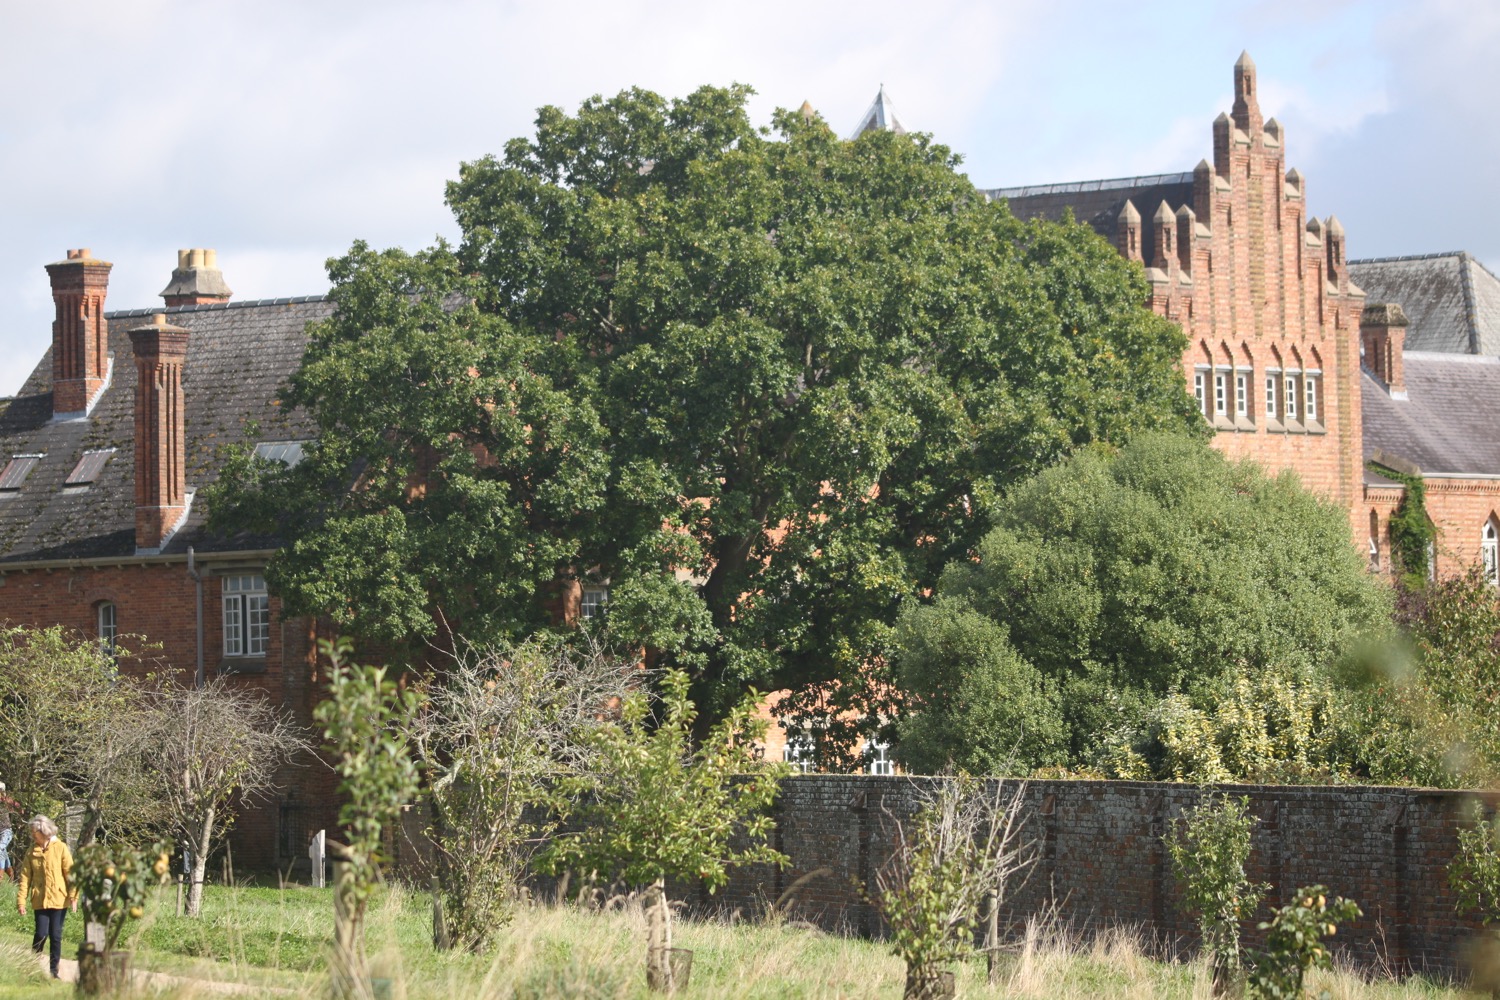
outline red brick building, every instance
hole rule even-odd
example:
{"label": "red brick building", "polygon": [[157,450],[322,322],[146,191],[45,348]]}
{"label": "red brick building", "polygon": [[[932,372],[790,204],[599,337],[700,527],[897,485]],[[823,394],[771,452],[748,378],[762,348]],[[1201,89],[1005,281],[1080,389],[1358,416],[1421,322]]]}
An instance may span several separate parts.
{"label": "red brick building", "polygon": [[[317,637],[309,622],[281,619],[277,599],[267,593],[262,570],[275,542],[256,538],[225,539],[207,536],[193,490],[213,480],[220,446],[244,442],[272,457],[295,461],[299,441],[311,435],[303,419],[277,406],[276,392],[301,359],[307,322],[329,315],[331,305],[320,298],[233,303],[211,251],[183,251],[159,309],[106,312],[110,264],[78,249],[47,268],[57,308],[51,346],[16,397],[0,401],[0,620],[40,624],[62,623],[107,641],[135,634],[161,644],[160,659],[190,683],[194,674],[261,690],[306,723],[316,694],[313,654]],[[314,760],[303,760],[280,775],[283,790],[275,806],[247,814],[234,834],[234,855],[243,864],[266,868],[305,857],[309,832],[334,825],[332,772]]]}
{"label": "red brick building", "polygon": [[1479,562],[1500,585],[1500,358],[1500,283],[1466,253],[1356,262],[1348,259],[1345,231],[1337,218],[1306,217],[1307,182],[1296,168],[1288,169],[1285,129],[1261,114],[1255,65],[1246,53],[1233,65],[1234,107],[1212,123],[1212,158],[1181,174],[990,190],[1022,218],[1061,218],[1068,210],[1146,268],[1152,309],[1181,324],[1190,342],[1182,363],[1188,385],[1224,453],[1295,471],[1305,484],[1349,510],[1356,544],[1369,549],[1372,566],[1391,571],[1389,519],[1404,495],[1402,484],[1369,469],[1370,462],[1424,479],[1427,510],[1438,528],[1434,563],[1440,573],[1457,573]]}

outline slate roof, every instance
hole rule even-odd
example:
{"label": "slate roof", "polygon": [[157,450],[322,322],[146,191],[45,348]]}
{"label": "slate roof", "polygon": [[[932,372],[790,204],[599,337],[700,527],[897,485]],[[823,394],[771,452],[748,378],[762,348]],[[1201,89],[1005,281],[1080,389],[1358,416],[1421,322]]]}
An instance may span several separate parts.
{"label": "slate roof", "polygon": [[[113,366],[111,383],[86,420],[51,422],[51,353],[49,348],[16,397],[0,401],[0,465],[16,454],[45,454],[18,491],[0,494],[0,570],[8,563],[134,556],[134,399],[136,371],[126,330],[149,323],[153,313],[167,312],[170,322],[191,331],[182,382],[186,411],[186,483],[190,492],[212,482],[220,468],[219,448],[230,443],[305,439],[314,436],[308,419],[299,412],[285,412],[276,401],[283,383],[299,364],[306,343],[306,323],[330,316],[333,304],[322,296],[106,312]],[[183,527],[171,538],[163,554],[183,553],[190,545],[203,552],[274,548],[274,538],[211,538],[203,532],[204,506],[195,502]],[[115,448],[91,486],[64,488],[65,481],[86,451]],[[259,424],[256,434],[246,432],[249,420]]]}
{"label": "slate roof", "polygon": [[1500,280],[1469,253],[1461,251],[1435,254],[1358,260],[1349,261],[1351,277],[1367,292],[1367,302],[1400,302],[1411,323],[1407,330],[1405,344],[1408,351],[1460,353],[1500,356]]}
{"label": "slate roof", "polygon": [[1362,371],[1362,410],[1365,459],[1371,459],[1377,449],[1415,463],[1425,476],[1500,476],[1500,358],[1442,353],[1405,351],[1404,376],[1408,399],[1392,399],[1381,382],[1367,371]]}
{"label": "slate roof", "polygon": [[1025,220],[1036,218],[1057,222],[1070,207],[1077,221],[1088,224],[1102,236],[1113,241],[1116,220],[1129,199],[1142,216],[1141,247],[1154,247],[1154,223],[1152,217],[1161,203],[1165,200],[1174,212],[1184,204],[1191,205],[1193,200],[1193,174],[1188,172],[1057,184],[990,189],[983,192],[992,200],[1005,199],[1015,217]]}

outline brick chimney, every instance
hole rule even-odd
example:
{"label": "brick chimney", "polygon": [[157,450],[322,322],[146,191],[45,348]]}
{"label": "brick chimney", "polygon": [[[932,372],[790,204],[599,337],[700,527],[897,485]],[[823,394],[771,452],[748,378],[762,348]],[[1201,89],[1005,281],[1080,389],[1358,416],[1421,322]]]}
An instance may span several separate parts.
{"label": "brick chimney", "polygon": [[160,293],[167,307],[222,303],[228,302],[232,294],[217,266],[217,250],[197,248],[178,250],[178,263],[166,288]]}
{"label": "brick chimney", "polygon": [[1361,319],[1360,330],[1365,357],[1364,364],[1373,374],[1384,382],[1391,397],[1395,399],[1407,399],[1407,394],[1404,383],[1403,356],[1405,335],[1409,322],[1400,304],[1371,303],[1364,307]]}
{"label": "brick chimney", "polygon": [[138,551],[158,552],[186,517],[189,501],[185,485],[185,418],[181,378],[188,342],[188,330],[167,324],[165,315],[157,313],[150,324],[129,330],[138,376],[135,400],[135,457],[136,543]]}
{"label": "brick chimney", "polygon": [[84,417],[109,381],[109,361],[106,324],[103,314],[111,263],[94,259],[88,249],[68,250],[65,260],[46,265],[52,287],[56,318],[53,325],[53,419]]}

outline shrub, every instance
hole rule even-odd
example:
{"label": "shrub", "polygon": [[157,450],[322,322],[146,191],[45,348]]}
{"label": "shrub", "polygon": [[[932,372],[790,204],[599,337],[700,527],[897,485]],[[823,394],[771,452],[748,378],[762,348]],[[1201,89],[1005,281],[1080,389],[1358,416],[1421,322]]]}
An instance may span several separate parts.
{"label": "shrub", "polygon": [[[1330,956],[1322,938],[1336,934],[1338,924],[1354,920],[1364,914],[1354,902],[1340,897],[1329,900],[1325,886],[1315,885],[1297,890],[1294,902],[1278,910],[1271,921],[1258,924],[1259,928],[1268,932],[1266,952],[1257,956],[1249,983],[1251,996],[1268,1000],[1291,1000],[1302,997],[1305,974],[1312,968],[1328,969],[1331,965]],[[1326,1000],[1330,995],[1324,990],[1319,1000]]]}
{"label": "shrub", "polygon": [[1241,967],[1239,920],[1255,909],[1267,886],[1250,883],[1245,871],[1254,819],[1248,812],[1248,799],[1209,795],[1185,815],[1183,825],[1174,828],[1164,837],[1173,865],[1174,878],[1182,885],[1187,908],[1197,914],[1204,950],[1212,957],[1215,992],[1222,992]]}
{"label": "shrub", "polygon": [[1487,820],[1477,815],[1473,824],[1458,831],[1459,851],[1448,867],[1448,881],[1458,897],[1457,910],[1476,914],[1486,927],[1500,922],[1500,851],[1497,847],[1497,839],[1500,835],[1500,820]]}

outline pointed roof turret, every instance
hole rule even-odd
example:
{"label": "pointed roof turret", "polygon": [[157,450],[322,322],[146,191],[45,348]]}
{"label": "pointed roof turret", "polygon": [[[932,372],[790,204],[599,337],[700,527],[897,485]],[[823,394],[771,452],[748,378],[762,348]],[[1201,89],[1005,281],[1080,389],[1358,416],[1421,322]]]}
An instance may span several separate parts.
{"label": "pointed roof turret", "polygon": [[866,132],[874,130],[889,131],[904,135],[907,131],[894,114],[891,102],[882,85],[870,107],[861,119],[861,123],[849,138],[856,139]]}
{"label": "pointed roof turret", "polygon": [[1345,235],[1344,228],[1338,219],[1336,215],[1330,215],[1327,222],[1327,232],[1329,236],[1336,237],[1341,237]]}
{"label": "pointed roof turret", "polygon": [[1242,53],[1234,66],[1234,90],[1233,119],[1237,127],[1248,135],[1253,137],[1261,132],[1262,123],[1258,101],[1255,64],[1246,51]]}
{"label": "pointed roof turret", "polygon": [[816,116],[816,112],[809,100],[805,100],[798,111],[805,120],[810,120]]}
{"label": "pointed roof turret", "polygon": [[1142,220],[1140,214],[1131,200],[1127,199],[1118,217],[1119,221],[1126,223],[1138,223]]}
{"label": "pointed roof turret", "polygon": [[1153,222],[1160,223],[1171,224],[1176,217],[1164,199],[1160,204],[1153,218]]}
{"label": "pointed roof turret", "polygon": [[1253,73],[1256,67],[1254,61],[1249,55],[1247,50],[1243,50],[1234,67],[1238,70],[1246,70]]}

